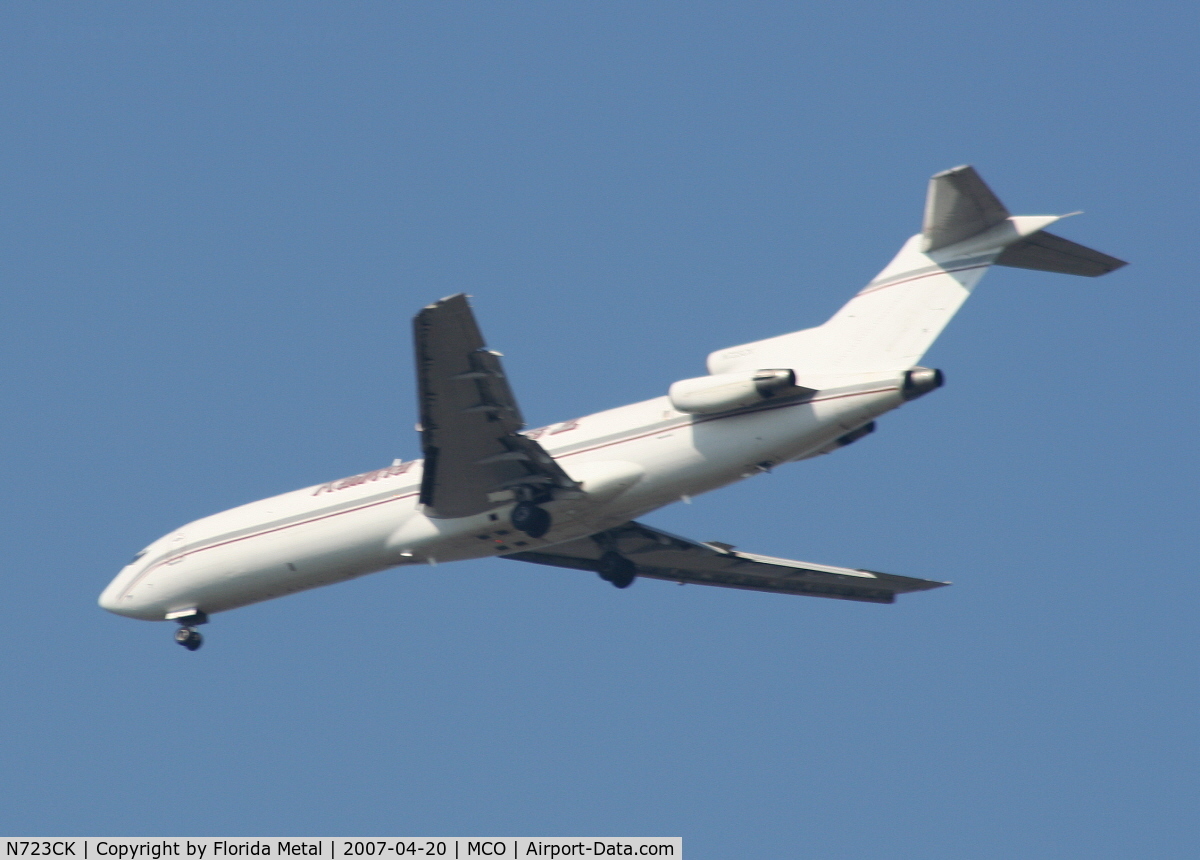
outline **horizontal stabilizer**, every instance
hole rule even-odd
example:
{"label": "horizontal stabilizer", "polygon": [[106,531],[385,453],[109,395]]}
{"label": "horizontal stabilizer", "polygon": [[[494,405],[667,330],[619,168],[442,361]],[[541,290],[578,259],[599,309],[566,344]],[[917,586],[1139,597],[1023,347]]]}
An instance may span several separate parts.
{"label": "horizontal stabilizer", "polygon": [[1011,214],[981,178],[973,166],[963,165],[934,175],[929,182],[922,232],[925,240],[923,251],[930,252],[974,236],[1006,220]]}
{"label": "horizontal stabilizer", "polygon": [[1094,277],[1102,275],[1126,265],[1126,262],[1045,231],[1040,231],[1006,248],[994,261],[996,265]]}

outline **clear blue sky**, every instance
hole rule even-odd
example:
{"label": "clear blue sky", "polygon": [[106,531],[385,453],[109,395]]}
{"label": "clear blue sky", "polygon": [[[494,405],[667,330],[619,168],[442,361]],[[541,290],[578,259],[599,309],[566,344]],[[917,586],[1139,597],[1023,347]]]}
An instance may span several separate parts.
{"label": "clear blue sky", "polygon": [[[0,10],[0,310],[6,471],[4,620],[0,627],[0,833],[98,835],[681,835],[694,858],[1180,858],[1198,856],[1197,387],[1198,8],[1194,3],[1017,3],[219,3],[6,3]],[[95,597],[131,554],[164,531],[222,508],[417,455],[409,319],[427,301],[466,290],[534,426],[661,394],[673,380],[700,374],[709,350],[819,323],[884,265],[919,222],[928,175],[971,162],[1015,213],[1087,211],[1058,232],[1132,262],[1099,281],[1001,268],[991,272],[926,360],[946,371],[948,387],[881,420],[879,432],[853,447],[654,514],[651,524],[761,552],[955,582],[885,607],[641,581],[622,593],[587,574],[491,560],[382,575],[216,616],[197,655],[171,644],[171,628],[104,614]]]}

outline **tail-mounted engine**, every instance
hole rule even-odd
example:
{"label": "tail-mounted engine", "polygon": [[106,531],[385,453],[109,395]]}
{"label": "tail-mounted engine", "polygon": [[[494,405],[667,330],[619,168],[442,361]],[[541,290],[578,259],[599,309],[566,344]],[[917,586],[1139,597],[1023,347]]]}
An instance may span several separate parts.
{"label": "tail-mounted engine", "polygon": [[813,389],[796,386],[794,371],[789,369],[766,369],[713,375],[675,382],[669,389],[669,397],[673,407],[680,412],[699,414],[724,412],[752,405],[773,398],[798,396],[813,393]]}
{"label": "tail-mounted engine", "polygon": [[916,367],[905,372],[902,390],[902,396],[907,402],[920,397],[944,385],[944,375],[941,370],[921,367]]}

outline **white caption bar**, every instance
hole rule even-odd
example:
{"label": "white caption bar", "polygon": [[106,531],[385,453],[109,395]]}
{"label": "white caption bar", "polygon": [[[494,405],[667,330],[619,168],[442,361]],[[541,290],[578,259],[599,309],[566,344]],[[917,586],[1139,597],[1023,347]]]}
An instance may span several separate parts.
{"label": "white caption bar", "polygon": [[509,837],[505,838],[459,837],[400,837],[378,838],[347,837],[159,838],[82,837],[70,838],[28,837],[1,837],[4,857],[68,858],[75,860],[166,860],[170,858],[189,858],[193,860],[228,860],[232,858],[289,857],[315,857],[324,860],[350,860],[416,858],[514,858],[645,857],[682,858],[682,838],[614,837]]}

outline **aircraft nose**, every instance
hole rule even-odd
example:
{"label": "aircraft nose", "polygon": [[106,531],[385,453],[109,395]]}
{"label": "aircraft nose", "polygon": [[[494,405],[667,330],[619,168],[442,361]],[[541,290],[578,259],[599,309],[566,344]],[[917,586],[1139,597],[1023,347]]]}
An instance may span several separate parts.
{"label": "aircraft nose", "polygon": [[118,576],[103,590],[99,597],[98,602],[99,606],[106,610],[117,614],[121,614],[119,610],[120,588],[117,582],[122,578]]}
{"label": "aircraft nose", "polygon": [[138,601],[126,599],[133,573],[127,567],[117,575],[100,594],[98,601],[100,607],[110,612],[127,617],[141,617],[139,612]]}

